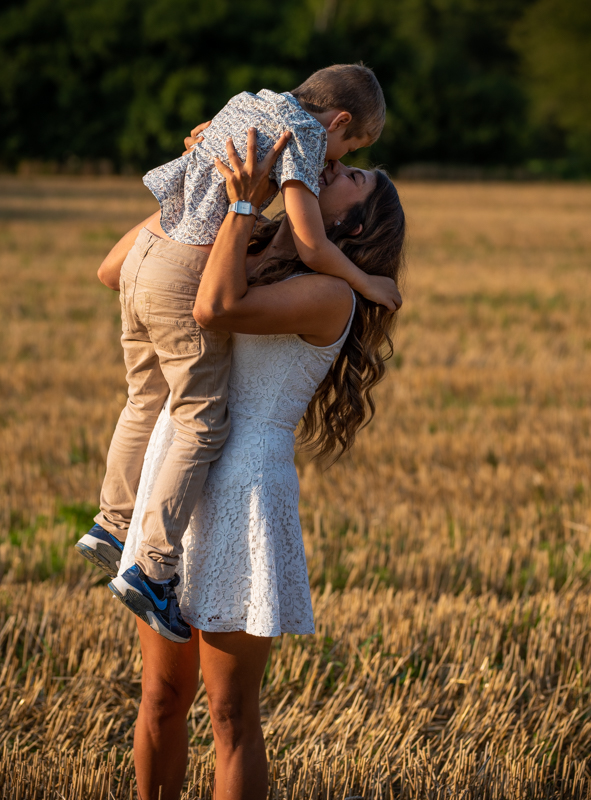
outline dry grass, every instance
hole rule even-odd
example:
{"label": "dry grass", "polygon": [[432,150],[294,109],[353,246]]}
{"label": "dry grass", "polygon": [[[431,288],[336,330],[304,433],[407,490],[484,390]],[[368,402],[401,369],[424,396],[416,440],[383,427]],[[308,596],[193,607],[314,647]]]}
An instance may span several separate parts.
{"label": "dry grass", "polygon": [[[591,300],[589,290],[591,188],[585,186],[407,185],[401,186],[411,225],[411,265],[395,360],[378,392],[378,415],[350,455],[325,474],[301,454],[302,512],[318,626],[317,637],[283,637],[275,643],[261,695],[275,798],[580,798],[591,797],[590,613],[591,609]],[[92,518],[110,437],[124,397],[124,375],[118,346],[118,297],[96,283],[95,270],[108,245],[154,206],[136,180],[0,179],[2,314],[0,361],[0,571],[0,798],[130,798],[133,792],[132,727],[140,697],[141,662],[131,617],[109,598],[101,579],[72,553],[71,544]],[[211,727],[202,691],[189,715],[193,752],[185,798],[211,798]],[[80,609],[91,611],[97,624],[86,625]]]}

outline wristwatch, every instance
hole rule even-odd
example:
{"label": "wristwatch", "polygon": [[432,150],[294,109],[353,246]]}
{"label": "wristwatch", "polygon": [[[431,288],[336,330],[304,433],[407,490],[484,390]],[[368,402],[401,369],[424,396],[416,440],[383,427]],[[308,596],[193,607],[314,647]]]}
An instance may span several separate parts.
{"label": "wristwatch", "polygon": [[250,202],[244,201],[237,201],[229,205],[228,212],[234,211],[236,213],[242,215],[253,215],[258,218],[259,214],[259,209],[253,206]]}

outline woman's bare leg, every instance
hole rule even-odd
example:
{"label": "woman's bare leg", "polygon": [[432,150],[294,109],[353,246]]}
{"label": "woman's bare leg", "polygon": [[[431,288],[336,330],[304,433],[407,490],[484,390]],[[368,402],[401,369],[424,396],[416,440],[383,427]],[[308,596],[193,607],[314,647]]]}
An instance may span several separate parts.
{"label": "woman's bare leg", "polygon": [[261,683],[272,642],[272,638],[252,636],[243,632],[221,633],[209,633],[201,631],[199,647],[202,673],[208,697],[216,750],[215,800],[264,800],[267,796],[267,760],[260,719],[259,695]]}
{"label": "woman's bare leg", "polygon": [[187,715],[198,688],[199,654],[199,632],[193,629],[193,637],[189,643],[174,643],[163,638],[141,620],[137,620],[143,660],[142,697],[136,725],[134,740],[134,758],[139,800],[179,800],[187,768],[188,748]]}

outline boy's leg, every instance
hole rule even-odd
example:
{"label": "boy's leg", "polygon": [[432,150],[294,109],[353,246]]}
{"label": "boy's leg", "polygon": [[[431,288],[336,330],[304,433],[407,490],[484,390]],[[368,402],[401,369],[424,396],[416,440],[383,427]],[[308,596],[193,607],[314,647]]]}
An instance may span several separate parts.
{"label": "boy's leg", "polygon": [[150,341],[137,340],[125,342],[125,360],[128,370],[127,377],[129,384],[128,400],[119,418],[108,452],[105,476],[100,494],[100,511],[94,520],[102,527],[121,541],[125,540],[134,509],[144,458],[151,434],[167,397],[169,390],[159,366],[158,360]]}
{"label": "boy's leg", "polygon": [[[199,344],[195,353],[181,354],[170,338],[187,336],[187,326],[180,325],[174,329],[162,322],[164,315],[153,314],[150,324],[150,331],[159,356],[161,368],[171,392],[170,412],[175,428],[175,437],[162,465],[142,521],[142,541],[136,552],[136,562],[149,578],[159,581],[168,580],[174,575],[182,549],[181,540],[187,527],[206,478],[210,464],[218,458],[229,431],[229,418],[227,410],[227,383],[231,359],[231,341],[228,333],[197,330]],[[165,351],[158,345],[166,345]]]}
{"label": "boy's leg", "polygon": [[121,541],[125,540],[133,512],[145,453],[152,432],[169,392],[168,386],[159,364],[159,360],[146,328],[136,313],[136,278],[145,254],[141,235],[125,262],[121,277],[122,343],[127,371],[128,399],[117,424],[108,453],[106,473],[101,492],[100,511],[94,520],[102,527]]}

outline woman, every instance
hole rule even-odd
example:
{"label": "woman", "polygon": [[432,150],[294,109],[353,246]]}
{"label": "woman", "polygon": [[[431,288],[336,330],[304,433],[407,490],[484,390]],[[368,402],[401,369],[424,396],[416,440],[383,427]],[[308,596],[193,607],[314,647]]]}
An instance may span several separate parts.
{"label": "woman", "polygon": [[[138,619],[143,661],[142,698],[135,734],[134,749],[139,796],[144,800],[176,800],[180,794],[187,765],[188,741],[186,717],[197,690],[199,666],[206,686],[216,749],[216,798],[263,800],[267,794],[267,765],[259,712],[259,690],[273,636],[286,632],[305,634],[314,632],[306,563],[298,515],[298,483],[293,460],[294,429],[303,415],[303,439],[325,457],[337,455],[351,446],[357,429],[375,409],[369,392],[384,372],[382,346],[388,343],[394,315],[358,296],[342,280],[310,272],[298,259],[287,219],[254,227],[255,218],[229,214],[219,232],[200,285],[194,315],[202,328],[234,332],[233,361],[228,394],[233,427],[221,457],[211,468],[205,489],[185,538],[178,593],[184,618],[193,625],[193,638],[187,645],[168,642]],[[397,192],[384,172],[356,170],[331,161],[321,175],[320,206],[329,237],[366,272],[400,278],[405,222]],[[256,135],[252,133],[246,164],[242,164],[230,142],[228,153],[233,172],[219,162],[218,167],[226,178],[229,201],[246,200],[257,206],[268,196],[270,160],[256,163]],[[120,571],[132,563],[139,526],[152,484],[174,433],[165,407],[152,435]],[[115,278],[104,268],[102,280],[112,286]]]}

